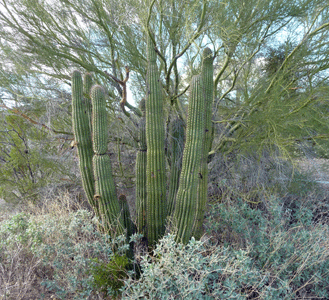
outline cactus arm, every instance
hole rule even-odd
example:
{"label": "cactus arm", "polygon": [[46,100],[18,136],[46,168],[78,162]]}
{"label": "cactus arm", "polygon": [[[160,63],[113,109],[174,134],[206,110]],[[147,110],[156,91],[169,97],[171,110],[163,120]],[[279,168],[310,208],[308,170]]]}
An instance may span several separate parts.
{"label": "cactus arm", "polygon": [[85,73],[83,77],[83,92],[85,100],[86,100],[85,103],[87,114],[89,118],[90,128],[92,127],[91,123],[92,113],[92,107],[90,94],[92,86],[93,86],[93,81],[92,74],[90,73]]}
{"label": "cactus arm", "polygon": [[174,225],[177,226],[177,231],[176,240],[179,242],[187,243],[191,236],[197,213],[197,197],[198,185],[201,179],[199,171],[200,171],[203,146],[204,142],[204,109],[205,105],[204,100],[202,78],[201,76],[194,76],[192,80],[190,98],[189,102],[185,145],[183,153],[183,158],[181,174],[180,173],[179,187],[176,198],[176,204],[173,219]]}
{"label": "cactus arm", "polygon": [[93,110],[92,112],[93,136],[93,147],[94,153],[93,162],[95,182],[95,198],[98,202],[99,208],[102,218],[104,229],[107,231],[114,231],[119,234],[122,234],[124,227],[122,218],[120,214],[120,209],[118,200],[116,194],[116,190],[112,174],[110,157],[107,154],[107,115],[104,89],[100,86],[94,86],[91,91],[92,106]]}
{"label": "cactus arm", "polygon": [[165,187],[166,183],[165,176],[165,150],[164,148],[165,132],[163,116],[163,100],[161,86],[156,63],[156,54],[153,43],[150,37],[148,37],[147,48],[148,57],[147,80],[146,115],[146,130],[147,152],[147,213],[147,238],[150,246],[154,244],[164,233],[165,229],[166,209],[166,191]]}
{"label": "cactus arm", "polygon": [[72,77],[72,113],[73,129],[78,152],[79,164],[83,187],[87,197],[88,201],[95,211],[98,212],[98,207],[94,199],[94,181],[92,165],[92,161],[93,151],[92,146],[91,131],[88,112],[89,111],[85,108],[89,105],[85,103],[88,99],[83,97],[83,85],[81,73],[77,71],[74,71]]}
{"label": "cactus arm", "polygon": [[168,216],[172,216],[174,211],[176,195],[178,189],[179,183],[179,177],[181,172],[182,164],[182,160],[185,134],[184,129],[184,121],[178,117],[169,123],[169,138],[170,140],[169,145],[171,157],[170,155],[170,177],[168,199]]}
{"label": "cactus arm", "polygon": [[125,106],[129,108],[132,112],[133,111],[136,116],[141,117],[143,116],[143,114],[141,110],[137,107],[134,106],[130,104],[126,101]]}
{"label": "cactus arm", "polygon": [[147,155],[146,134],[145,121],[146,123],[145,116],[145,99],[142,99],[139,105],[139,109],[143,112],[143,115],[139,121],[138,127],[139,131],[139,144],[138,151],[136,157],[136,206],[137,222],[138,232],[146,236],[146,194],[147,196],[146,187],[146,177]]}
{"label": "cactus arm", "polygon": [[131,219],[130,212],[127,200],[125,195],[123,194],[122,193],[119,197],[119,204],[121,213],[123,220],[124,226],[127,230],[127,236],[128,238],[135,233],[135,225],[132,221]]}
{"label": "cactus arm", "polygon": [[205,99],[205,132],[204,130],[205,139],[202,156],[202,163],[201,167],[200,172],[202,179],[199,184],[198,190],[197,213],[197,218],[193,234],[197,239],[201,238],[203,232],[202,228],[204,217],[204,212],[207,200],[208,180],[208,154],[211,148],[213,138],[212,115],[213,93],[213,59],[212,52],[208,47],[203,51],[203,55],[202,70],[201,74],[203,81],[203,91]]}

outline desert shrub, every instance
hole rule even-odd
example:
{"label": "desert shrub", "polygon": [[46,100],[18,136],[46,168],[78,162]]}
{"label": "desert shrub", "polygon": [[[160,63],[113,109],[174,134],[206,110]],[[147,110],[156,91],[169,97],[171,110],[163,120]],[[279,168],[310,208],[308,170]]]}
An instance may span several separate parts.
{"label": "desert shrub", "polygon": [[[29,215],[25,213],[19,213],[2,222],[0,226],[0,251],[1,255],[0,266],[0,293],[10,295],[11,299],[20,299],[17,295],[22,293],[18,288],[24,283],[19,281],[21,277],[27,277],[29,271],[30,285],[25,294],[32,285],[39,285],[39,289],[34,292],[39,297],[44,297],[50,293],[60,299],[94,299],[101,296],[101,290],[97,284],[97,273],[89,271],[95,270],[95,266],[101,263],[108,264],[118,255],[123,255],[129,247],[125,242],[125,236],[112,237],[100,233],[97,229],[97,220],[93,218],[91,213],[85,210],[77,210],[79,211],[60,214]],[[18,252],[20,258],[15,261],[20,266],[9,279],[6,270],[13,269],[12,262]],[[18,274],[24,269],[26,274]]]}
{"label": "desert shrub", "polygon": [[312,222],[314,212],[307,201],[296,202],[293,210],[286,206],[279,198],[272,197],[266,201],[267,206],[265,211],[253,207],[240,199],[233,202],[218,203],[213,205],[207,217],[207,233],[212,236],[213,242],[227,246],[231,245],[236,249],[249,249],[249,256],[255,268],[268,272],[271,276],[274,287],[279,281],[286,282],[292,295],[304,293],[325,299],[329,297],[329,273],[329,254],[327,250],[329,245],[329,225]]}
{"label": "desert shrub", "polygon": [[141,278],[137,281],[130,279],[126,281],[126,285],[123,289],[123,295],[122,299],[246,299],[253,296],[261,295],[267,298],[262,299],[279,299],[280,296],[289,294],[290,289],[289,285],[284,281],[278,282],[275,287],[270,286],[271,278],[270,274],[261,269],[255,268],[248,250],[233,250],[227,247],[222,246],[218,247],[211,247],[204,242],[192,239],[187,245],[177,244],[174,240],[174,235],[167,235],[159,242],[153,256],[146,255],[142,259],[141,265],[143,272]]}
{"label": "desert shrub", "polygon": [[109,263],[105,263],[97,258],[93,259],[94,265],[92,265],[89,272],[93,277],[93,285],[94,289],[103,292],[106,296],[111,295],[115,297],[120,296],[120,290],[124,285],[124,281],[127,277],[127,268],[129,261],[126,255],[120,255],[114,254]]}
{"label": "desert shrub", "polygon": [[295,222],[290,222],[290,212],[284,209],[279,199],[273,197],[268,204],[267,211],[253,208],[247,203],[241,200],[237,201],[236,205],[218,204],[208,214],[207,232],[210,239],[201,241],[191,240],[187,245],[177,244],[173,235],[166,235],[158,244],[152,255],[148,254],[143,256],[141,260],[142,275],[139,280],[129,279],[125,281],[125,285],[122,289],[122,299],[274,299],[328,299],[329,295],[329,254],[327,250],[329,245],[329,228],[326,224],[312,224],[312,211],[308,211],[306,206],[302,206],[295,216]]}
{"label": "desert shrub", "polygon": [[209,164],[209,179],[208,192],[210,200],[214,201],[223,200],[230,198],[235,199],[240,198],[251,203],[258,203],[262,201],[264,193],[276,193],[279,191],[286,193],[287,185],[292,180],[293,172],[292,162],[282,159],[279,153],[264,151],[261,153],[254,152],[248,153],[231,153],[227,155],[217,154],[214,156]]}

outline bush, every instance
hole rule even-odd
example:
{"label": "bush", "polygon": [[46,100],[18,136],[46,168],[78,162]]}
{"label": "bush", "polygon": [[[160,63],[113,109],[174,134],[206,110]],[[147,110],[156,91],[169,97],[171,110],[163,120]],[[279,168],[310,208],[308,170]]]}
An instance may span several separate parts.
{"label": "bush", "polygon": [[124,285],[124,281],[127,277],[127,273],[126,269],[129,263],[128,258],[124,255],[120,255],[114,254],[109,263],[105,263],[96,258],[93,260],[95,264],[91,268],[90,273],[93,277],[93,285],[94,289],[102,292],[106,296],[111,295],[115,297],[120,296],[120,290]]}
{"label": "bush", "polygon": [[255,268],[268,272],[271,276],[274,287],[279,282],[285,282],[292,295],[299,295],[303,293],[324,299],[329,298],[329,254],[328,250],[329,244],[329,228],[327,224],[313,223],[313,213],[312,206],[300,200],[295,202],[294,209],[288,207],[277,198],[273,197],[267,201],[266,211],[250,207],[248,203],[238,200],[234,203],[218,203],[213,205],[208,216],[207,227],[208,235],[212,236],[213,241],[227,246],[231,245],[236,249],[244,248],[249,250],[249,256]]}
{"label": "bush", "polygon": [[277,299],[281,295],[286,295],[289,291],[289,287],[284,281],[274,288],[270,285],[271,279],[270,274],[262,270],[258,270],[253,266],[253,262],[248,251],[240,250],[235,251],[226,247],[210,247],[206,243],[192,239],[186,246],[175,243],[173,235],[167,235],[158,244],[153,257],[149,256],[144,256],[141,263],[143,274],[139,281],[127,280],[123,291],[123,295],[122,299],[247,299],[247,297],[261,295],[267,298],[262,299]]}
{"label": "bush", "polygon": [[[34,293],[38,298],[54,295],[59,299],[94,299],[103,289],[100,285],[96,272],[89,271],[95,270],[96,262],[109,265],[113,260],[117,263],[117,256],[113,255],[123,255],[129,247],[125,242],[125,236],[112,237],[97,232],[97,220],[92,218],[91,212],[81,210],[70,212],[62,215],[50,214],[35,216],[24,213],[17,214],[0,224],[0,295],[5,295],[11,299],[24,299],[24,295]],[[113,282],[113,286],[106,286],[106,293],[111,293],[111,287],[115,287]],[[124,272],[122,268],[120,275],[120,283]],[[117,276],[117,270],[113,270],[113,276]]]}

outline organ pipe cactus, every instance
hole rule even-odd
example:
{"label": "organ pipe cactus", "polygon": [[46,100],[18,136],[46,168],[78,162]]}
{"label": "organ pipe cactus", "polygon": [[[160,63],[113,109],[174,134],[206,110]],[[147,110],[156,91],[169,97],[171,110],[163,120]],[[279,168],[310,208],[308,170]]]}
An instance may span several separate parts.
{"label": "organ pipe cactus", "polygon": [[92,127],[91,119],[92,117],[92,107],[90,94],[93,83],[92,74],[90,73],[85,73],[83,77],[83,94],[85,101],[85,109],[89,119],[89,124],[91,130]]}
{"label": "organ pipe cactus", "polygon": [[198,193],[197,210],[197,217],[193,232],[193,236],[200,239],[203,232],[202,228],[204,217],[204,211],[206,204],[207,197],[208,177],[208,154],[211,149],[212,139],[213,138],[212,117],[213,91],[213,62],[212,51],[208,48],[206,48],[203,53],[203,57],[202,66],[201,76],[203,81],[203,92],[205,104],[205,118],[204,141],[204,146],[202,152],[200,174],[202,178],[199,183]]}
{"label": "organ pipe cactus", "polygon": [[204,135],[205,127],[205,115],[204,111],[205,107],[205,101],[203,91],[203,79],[201,75],[193,77],[191,85],[191,92],[189,102],[186,135],[186,140],[183,155],[182,170],[180,175],[179,186],[176,198],[176,204],[173,218],[174,224],[177,229],[177,234],[176,239],[180,242],[187,243],[192,234],[192,232],[196,219],[198,206],[197,203],[197,198],[198,186],[202,179],[200,175],[202,153],[205,139]]}
{"label": "organ pipe cactus", "polygon": [[146,173],[147,195],[146,207],[147,223],[147,236],[149,244],[152,245],[163,235],[165,230],[166,210],[166,189],[165,166],[165,148],[164,144],[165,138],[164,115],[163,114],[164,108],[163,104],[162,89],[156,63],[156,54],[153,42],[148,35],[147,48],[147,53],[148,61],[146,87],[147,87],[146,96],[146,131],[147,153],[147,168]]}
{"label": "organ pipe cactus", "polygon": [[78,150],[79,164],[83,187],[87,197],[88,201],[95,211],[98,212],[98,206],[95,201],[94,197],[95,193],[94,188],[94,182],[92,162],[93,154],[91,132],[88,107],[92,105],[86,102],[90,101],[90,98],[83,96],[83,83],[81,73],[77,71],[74,71],[72,77],[72,115],[75,144]]}
{"label": "organ pipe cactus", "polygon": [[[171,121],[169,135],[171,139],[170,146],[170,174],[168,198],[166,196],[165,141],[164,108],[160,79],[157,68],[155,47],[150,36],[147,43],[148,64],[147,66],[145,110],[143,100],[138,113],[139,145],[136,161],[136,205],[137,227],[139,232],[146,236],[149,246],[153,246],[164,233],[168,214],[177,230],[176,240],[185,243],[194,235],[201,237],[202,229],[202,224],[207,195],[207,160],[209,149],[211,145],[211,111],[213,96],[213,71],[212,54],[210,50],[206,49],[203,54],[203,60],[202,71],[200,75],[193,77],[190,90],[188,113],[186,124],[186,138],[182,157],[182,151],[184,140],[184,122],[178,118]],[[89,91],[92,83],[90,75],[85,75],[83,86],[80,72],[74,71],[72,78],[73,127],[79,158],[82,181],[88,199],[95,211],[101,218],[106,230],[110,231],[114,229],[116,233],[123,233],[123,227],[127,229],[128,237],[133,231],[126,198],[122,196],[118,201],[111,169],[111,163],[107,151],[107,113],[105,103],[105,93],[103,87],[95,86]],[[88,100],[92,98],[92,110]]]}
{"label": "organ pipe cactus", "polygon": [[175,206],[175,201],[178,188],[179,184],[179,177],[181,172],[182,164],[182,160],[185,134],[184,129],[185,125],[183,120],[177,117],[170,122],[169,128],[169,132],[170,164],[170,177],[168,199],[168,216],[172,216]]}
{"label": "organ pipe cactus", "polygon": [[139,121],[138,128],[138,135],[139,145],[136,156],[136,166],[135,164],[136,172],[136,205],[137,225],[138,231],[142,234],[146,236],[146,197],[147,193],[146,188],[146,177],[147,155],[146,135],[146,131],[145,108],[145,99],[142,99],[139,106],[142,116]]}
{"label": "organ pipe cactus", "polygon": [[120,212],[119,202],[117,198],[115,185],[112,174],[110,157],[107,154],[108,145],[107,140],[107,115],[104,89],[100,86],[94,86],[91,91],[92,107],[92,127],[93,149],[94,153],[93,160],[93,164],[95,184],[95,199],[98,203],[100,213],[102,217],[103,225],[106,231],[114,231],[119,233],[123,233],[124,226]]}

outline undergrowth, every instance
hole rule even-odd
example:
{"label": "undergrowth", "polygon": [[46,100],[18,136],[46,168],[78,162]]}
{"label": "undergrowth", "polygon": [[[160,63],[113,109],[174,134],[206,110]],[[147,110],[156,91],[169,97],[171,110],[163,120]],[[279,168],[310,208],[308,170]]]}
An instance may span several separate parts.
{"label": "undergrowth", "polygon": [[[71,209],[69,195],[47,202],[41,207],[34,207],[30,210],[2,218],[0,225],[0,299],[94,299],[270,299],[329,299],[329,233],[328,218],[320,211],[326,207],[328,201],[315,194],[305,193],[298,195],[288,191],[285,196],[263,194],[263,199],[257,204],[249,202],[244,199],[228,197],[209,205],[207,212],[205,226],[205,234],[201,241],[192,240],[186,245],[175,243],[173,234],[168,234],[160,240],[153,252],[142,251],[142,239],[139,235],[133,236],[135,247],[135,262],[130,261],[126,255],[129,246],[124,236],[111,237],[98,231],[98,222],[91,212],[85,209]],[[141,267],[141,276],[137,276],[133,265]]]}

